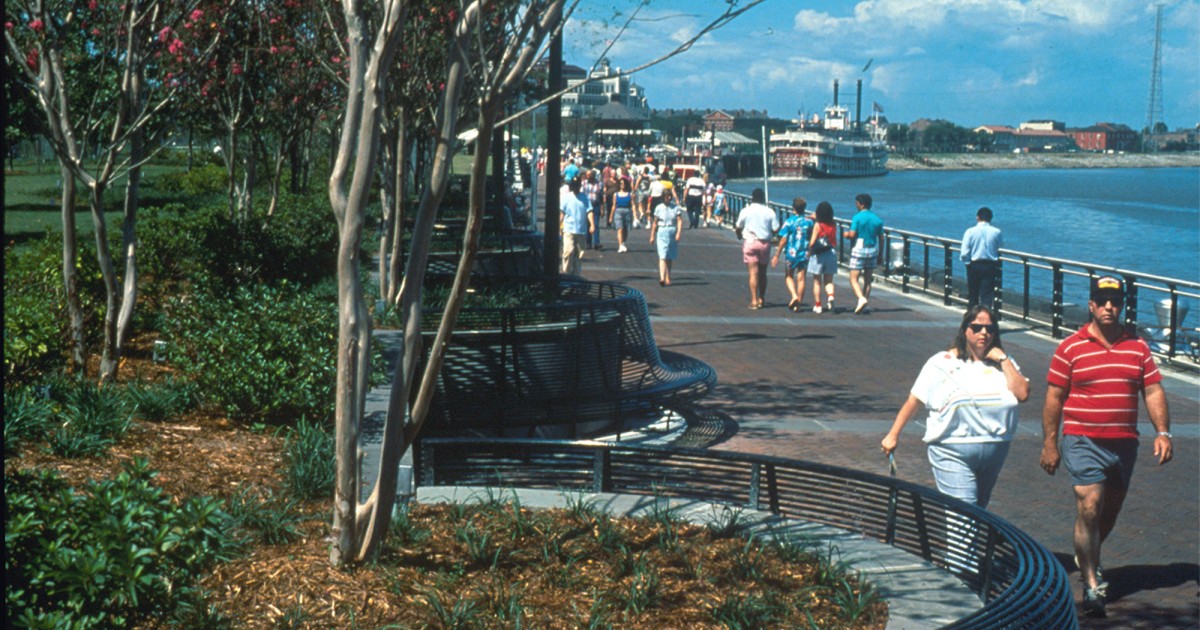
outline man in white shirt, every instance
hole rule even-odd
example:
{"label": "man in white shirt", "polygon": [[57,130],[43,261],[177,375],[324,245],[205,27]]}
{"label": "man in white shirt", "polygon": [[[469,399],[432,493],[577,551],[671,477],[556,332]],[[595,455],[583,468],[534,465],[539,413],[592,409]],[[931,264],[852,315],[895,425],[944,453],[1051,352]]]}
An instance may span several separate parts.
{"label": "man in white shirt", "polygon": [[767,287],[767,273],[771,241],[781,227],[774,211],[766,205],[765,192],[759,187],[752,191],[750,204],[744,207],[739,214],[735,226],[738,237],[743,241],[743,261],[747,264],[751,297],[750,309],[762,308]]}
{"label": "man in white shirt", "polygon": [[568,180],[569,194],[563,196],[560,206],[560,223],[563,237],[561,270],[562,274],[579,275],[581,270],[581,259],[587,247],[588,236],[596,229],[587,196],[580,194],[581,188],[579,178]]}

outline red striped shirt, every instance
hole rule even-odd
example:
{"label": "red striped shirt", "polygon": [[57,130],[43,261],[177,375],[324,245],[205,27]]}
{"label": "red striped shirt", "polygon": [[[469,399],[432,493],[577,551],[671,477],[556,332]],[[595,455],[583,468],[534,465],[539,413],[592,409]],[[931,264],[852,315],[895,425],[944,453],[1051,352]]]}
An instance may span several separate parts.
{"label": "red striped shirt", "polygon": [[1063,411],[1063,434],[1080,435],[1096,438],[1137,438],[1138,396],[1146,386],[1160,382],[1162,378],[1146,343],[1141,339],[1126,332],[1109,348],[1090,334],[1090,325],[1086,325],[1059,345],[1051,362],[1047,379],[1049,384],[1064,388],[1068,392]]}

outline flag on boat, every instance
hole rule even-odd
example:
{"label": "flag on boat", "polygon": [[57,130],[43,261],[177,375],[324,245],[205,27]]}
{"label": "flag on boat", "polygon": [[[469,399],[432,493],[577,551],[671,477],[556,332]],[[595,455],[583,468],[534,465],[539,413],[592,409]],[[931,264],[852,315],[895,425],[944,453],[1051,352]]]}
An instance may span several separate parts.
{"label": "flag on boat", "polygon": [[884,111],[883,107],[877,102],[873,101],[872,108],[874,112],[883,113]]}

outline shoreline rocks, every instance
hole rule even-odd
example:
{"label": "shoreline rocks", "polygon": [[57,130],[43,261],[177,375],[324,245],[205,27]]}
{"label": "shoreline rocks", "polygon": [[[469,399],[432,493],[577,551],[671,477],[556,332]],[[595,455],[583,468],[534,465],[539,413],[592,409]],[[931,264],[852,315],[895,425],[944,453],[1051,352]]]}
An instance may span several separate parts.
{"label": "shoreline rocks", "polygon": [[908,157],[893,153],[888,158],[889,171],[926,170],[993,170],[1018,169],[1114,168],[1200,167],[1200,153],[1120,154],[1074,153],[975,154],[924,154]]}

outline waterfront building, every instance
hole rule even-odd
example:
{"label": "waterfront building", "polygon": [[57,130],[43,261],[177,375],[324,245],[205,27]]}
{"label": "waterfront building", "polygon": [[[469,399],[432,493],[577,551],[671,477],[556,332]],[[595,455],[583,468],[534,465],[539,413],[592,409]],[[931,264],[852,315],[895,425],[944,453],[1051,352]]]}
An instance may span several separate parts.
{"label": "waterfront building", "polygon": [[1125,125],[1105,122],[1099,122],[1091,126],[1079,129],[1072,129],[1068,131],[1076,144],[1081,150],[1102,152],[1107,151],[1135,151],[1138,147],[1138,133]]}
{"label": "waterfront building", "polygon": [[648,116],[649,108],[644,88],[632,82],[628,76],[620,76],[620,67],[613,67],[607,58],[603,58],[593,71],[589,72],[581,68],[564,64],[563,77],[570,91],[562,96],[562,114],[564,118],[575,118],[590,117],[599,109],[611,103],[618,103],[637,115]]}

